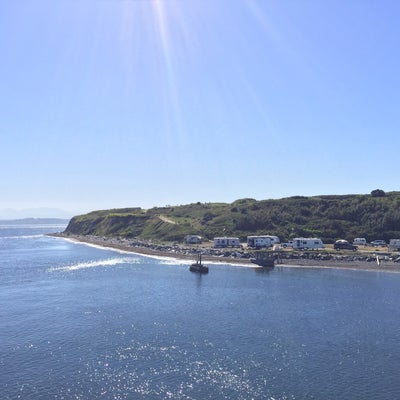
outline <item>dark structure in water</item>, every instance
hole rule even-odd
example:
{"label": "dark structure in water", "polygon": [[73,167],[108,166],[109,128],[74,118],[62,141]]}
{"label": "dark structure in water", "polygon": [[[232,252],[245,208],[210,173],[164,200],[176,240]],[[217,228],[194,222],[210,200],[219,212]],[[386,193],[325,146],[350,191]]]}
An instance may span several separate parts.
{"label": "dark structure in water", "polygon": [[251,262],[262,267],[269,268],[273,268],[275,265],[276,261],[278,258],[278,253],[273,251],[258,251],[255,253],[255,257],[250,259]]}
{"label": "dark structure in water", "polygon": [[202,264],[201,258],[201,254],[199,254],[198,257],[197,261],[190,266],[189,269],[192,272],[196,272],[202,274],[207,274],[209,271],[208,267]]}

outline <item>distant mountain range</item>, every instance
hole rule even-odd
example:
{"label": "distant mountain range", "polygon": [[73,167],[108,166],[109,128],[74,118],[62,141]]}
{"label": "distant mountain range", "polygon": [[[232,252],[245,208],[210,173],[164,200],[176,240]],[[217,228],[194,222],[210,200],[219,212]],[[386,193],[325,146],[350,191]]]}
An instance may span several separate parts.
{"label": "distant mountain range", "polygon": [[71,219],[74,213],[60,209],[54,208],[43,208],[37,208],[19,209],[21,210],[13,209],[0,209],[0,220],[16,220],[28,218],[46,218]]}
{"label": "distant mountain range", "polygon": [[8,224],[17,225],[41,225],[45,224],[46,225],[67,225],[70,220],[69,219],[55,218],[25,218],[21,219],[10,219],[0,220],[0,225],[10,225]]}

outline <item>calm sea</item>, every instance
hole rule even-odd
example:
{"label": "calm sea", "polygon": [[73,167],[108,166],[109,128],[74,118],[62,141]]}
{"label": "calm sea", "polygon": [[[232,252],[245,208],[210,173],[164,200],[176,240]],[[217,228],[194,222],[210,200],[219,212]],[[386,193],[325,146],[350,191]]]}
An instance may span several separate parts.
{"label": "calm sea", "polygon": [[62,226],[0,226],[0,399],[276,399],[400,399],[400,274],[319,269],[278,268],[268,273],[261,273],[251,268],[209,264],[210,272],[206,277],[190,273],[184,263],[121,253],[43,236],[49,232],[62,231]]}

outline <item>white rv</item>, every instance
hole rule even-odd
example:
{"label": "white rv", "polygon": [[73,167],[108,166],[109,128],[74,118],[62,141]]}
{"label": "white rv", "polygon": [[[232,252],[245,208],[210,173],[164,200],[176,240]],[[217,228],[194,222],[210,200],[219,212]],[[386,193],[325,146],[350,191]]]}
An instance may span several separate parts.
{"label": "white rv", "polygon": [[280,238],[277,236],[269,235],[269,236],[271,239],[274,245],[275,244],[279,244],[280,242]]}
{"label": "white rv", "polygon": [[388,246],[389,251],[400,251],[400,239],[390,239],[389,244],[389,248]]}
{"label": "white rv", "polygon": [[271,247],[276,244],[280,243],[280,241],[279,237],[270,235],[263,235],[261,236],[248,236],[247,239],[247,246],[250,247]]}
{"label": "white rv", "polygon": [[239,238],[235,237],[217,237],[215,238],[214,239],[214,247],[240,247],[241,245]]}
{"label": "white rv", "polygon": [[317,238],[295,238],[290,241],[291,248],[296,249],[323,249],[324,245],[321,239]]}
{"label": "white rv", "polygon": [[365,238],[355,238],[353,241],[353,245],[364,246],[368,243],[367,242]]}

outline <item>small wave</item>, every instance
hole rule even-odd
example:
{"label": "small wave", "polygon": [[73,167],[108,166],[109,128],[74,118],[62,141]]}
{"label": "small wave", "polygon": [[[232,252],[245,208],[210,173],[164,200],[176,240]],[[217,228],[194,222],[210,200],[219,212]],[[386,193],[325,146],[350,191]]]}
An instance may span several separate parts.
{"label": "small wave", "polygon": [[[133,251],[124,250],[113,247],[109,247],[102,245],[93,243],[77,241],[78,240],[67,238],[61,238],[61,239],[66,241],[77,245],[81,245],[90,247],[95,248],[100,250],[111,251],[121,254],[132,254],[135,252]],[[137,254],[139,253],[134,253]]]}
{"label": "small wave", "polygon": [[[169,257],[163,256],[147,255],[143,255],[150,258],[156,259],[163,265],[185,265],[187,266],[197,261],[196,256],[191,259],[183,259],[172,255]],[[253,264],[245,264],[229,260],[229,261],[224,260],[224,258],[214,260],[208,259],[202,262],[207,265],[222,266],[227,265],[237,267],[248,267],[253,268],[256,266]]]}
{"label": "small wave", "polygon": [[105,267],[114,266],[118,264],[131,264],[138,263],[140,260],[133,258],[109,258],[111,259],[98,260],[88,261],[61,267],[53,267],[48,269],[49,272],[64,271],[73,271],[90,268]]}
{"label": "small wave", "polygon": [[43,234],[36,234],[34,235],[24,235],[12,236],[8,236],[0,237],[0,239],[13,239],[11,240],[20,239],[25,239],[40,238],[44,236]]}
{"label": "small wave", "polygon": [[161,256],[149,255],[148,258],[150,258],[158,260],[160,264],[165,265],[187,265],[194,262],[186,259],[174,258],[173,256],[169,257]]}

